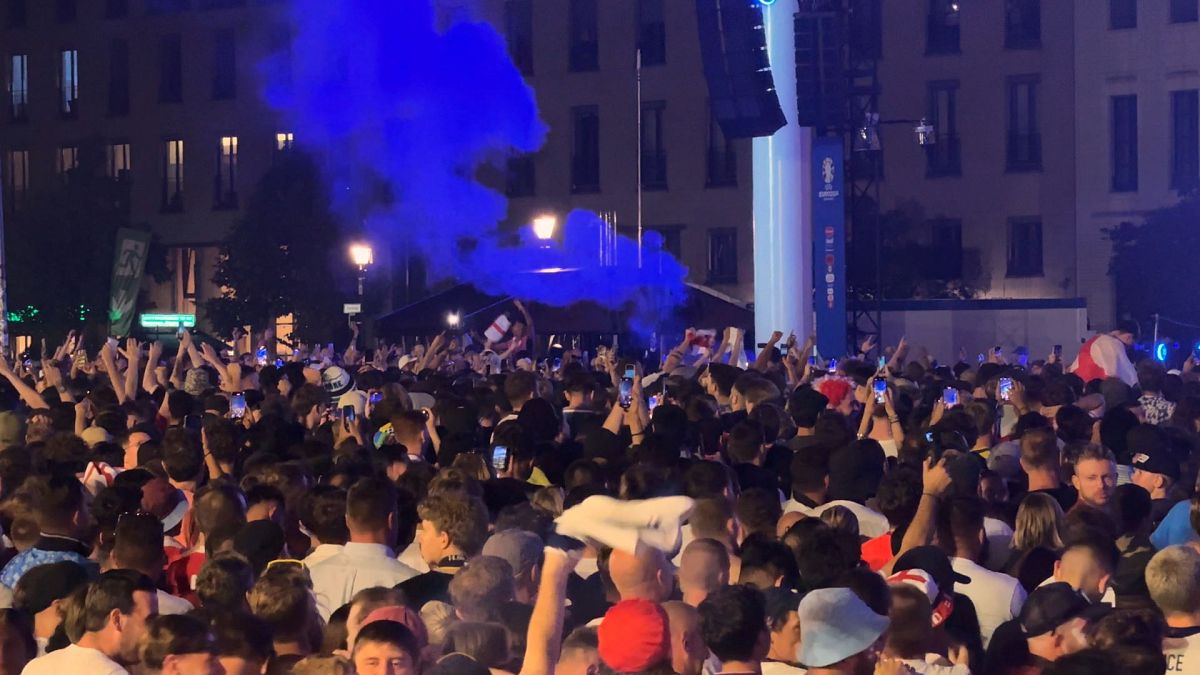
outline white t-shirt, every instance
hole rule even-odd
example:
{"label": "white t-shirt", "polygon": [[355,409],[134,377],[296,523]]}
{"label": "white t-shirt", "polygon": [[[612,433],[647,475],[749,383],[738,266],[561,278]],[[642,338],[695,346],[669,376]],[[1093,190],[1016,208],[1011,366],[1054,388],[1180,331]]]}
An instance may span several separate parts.
{"label": "white t-shirt", "polygon": [[1166,673],[1187,673],[1200,672],[1200,626],[1191,628],[1167,628],[1167,635],[1163,643],[1163,653],[1166,658]]}
{"label": "white t-shirt", "polygon": [[965,665],[957,665],[949,664],[942,656],[935,654],[927,654],[925,660],[915,659],[906,659],[901,661],[915,672],[924,675],[972,675],[969,667]]}
{"label": "white t-shirt", "polygon": [[971,579],[969,583],[955,585],[955,591],[968,597],[975,606],[980,626],[984,646],[987,646],[994,632],[1001,624],[1014,618],[1018,615],[1025,601],[1027,594],[1016,578],[1006,574],[990,571],[970,560],[963,558],[953,557],[950,562],[954,571]]}
{"label": "white t-shirt", "polygon": [[992,570],[1000,570],[1004,565],[1011,554],[1011,542],[1014,533],[1011,527],[1001,520],[985,517],[984,522],[985,536],[988,542],[988,555],[985,566]]}
{"label": "white t-shirt", "polygon": [[160,589],[157,592],[158,600],[159,614],[165,615],[184,614],[193,610],[193,605],[187,600],[170,594]]}
{"label": "white t-shirt", "polygon": [[773,661],[762,661],[761,668],[762,675],[804,675],[808,672],[804,668],[800,668],[786,663]]}
{"label": "white t-shirt", "polygon": [[889,532],[891,528],[885,516],[855,502],[844,500],[834,500],[814,508],[809,507],[793,499],[789,499],[784,505],[784,513],[799,512],[809,517],[819,517],[825,511],[835,506],[843,506],[853,512],[858,521],[860,536],[871,539],[881,536]]}
{"label": "white t-shirt", "polygon": [[400,562],[390,548],[381,544],[349,542],[344,546],[343,551],[311,566],[309,570],[317,603],[317,608],[323,619],[328,620],[329,615],[349,601],[355,593],[364,589],[379,586],[392,587],[417,575],[416,571]]}
{"label": "white t-shirt", "polygon": [[76,673],[90,675],[128,675],[128,671],[119,664],[110,659],[98,650],[81,647],[74,643],[64,648],[39,657],[29,662],[22,671],[22,675],[61,675],[65,673]]}

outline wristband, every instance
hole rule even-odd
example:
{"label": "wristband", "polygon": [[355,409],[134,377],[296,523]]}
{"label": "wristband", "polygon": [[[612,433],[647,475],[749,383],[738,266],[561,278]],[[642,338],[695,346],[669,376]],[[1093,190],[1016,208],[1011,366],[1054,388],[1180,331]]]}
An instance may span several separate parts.
{"label": "wristband", "polygon": [[940,501],[940,497],[939,495],[927,492],[923,492],[921,496],[928,496]]}

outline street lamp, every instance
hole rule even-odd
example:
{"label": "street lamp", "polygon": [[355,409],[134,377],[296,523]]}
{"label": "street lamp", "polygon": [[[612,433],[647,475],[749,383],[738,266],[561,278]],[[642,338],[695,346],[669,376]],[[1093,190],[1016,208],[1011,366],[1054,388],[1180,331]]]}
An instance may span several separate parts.
{"label": "street lamp", "polygon": [[364,285],[365,275],[367,267],[373,263],[373,250],[369,244],[358,242],[350,245],[349,252],[351,259],[358,268],[357,290],[360,304],[364,293]]}
{"label": "street lamp", "polygon": [[545,242],[550,240],[554,237],[558,224],[558,219],[556,215],[547,213],[535,217],[532,221],[532,226],[534,233],[538,240]]}

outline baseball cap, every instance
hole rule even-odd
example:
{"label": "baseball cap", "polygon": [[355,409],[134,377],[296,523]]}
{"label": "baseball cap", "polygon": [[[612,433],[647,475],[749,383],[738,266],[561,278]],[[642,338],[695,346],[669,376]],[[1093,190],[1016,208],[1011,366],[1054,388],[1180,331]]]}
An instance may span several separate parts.
{"label": "baseball cap", "polygon": [[1055,582],[1035,589],[1028,597],[1018,617],[1023,633],[1027,636],[1038,636],[1050,632],[1070,620],[1083,614],[1091,605],[1083,595],[1064,582]]}
{"label": "baseball cap", "polygon": [[354,386],[353,380],[348,372],[339,366],[331,366],[324,369],[321,373],[321,386],[333,397],[339,397],[350,391]]}
{"label": "baseball cap", "polygon": [[538,535],[525,530],[515,529],[510,529],[493,534],[485,543],[482,550],[482,555],[499,557],[507,561],[516,575],[530,569],[541,562],[544,549],[544,544]]}
{"label": "baseball cap", "polygon": [[809,592],[799,604],[798,612],[801,629],[801,644],[798,656],[800,663],[809,668],[823,668],[865,651],[880,638],[889,625],[889,619],[874,612],[854,593],[846,588],[826,588]]}
{"label": "baseball cap", "polygon": [[170,484],[165,478],[154,477],[142,485],[141,508],[146,512],[158,518],[162,524],[164,532],[168,532],[180,524],[189,507],[186,498],[182,492]]}
{"label": "baseball cap", "polygon": [[1131,454],[1131,463],[1134,468],[1151,473],[1163,475],[1177,481],[1180,476],[1180,468],[1178,460],[1171,454],[1169,441],[1161,430],[1151,425],[1140,425],[1127,432],[1127,442],[1128,450]]}
{"label": "baseball cap", "polygon": [[670,637],[667,614],[658,604],[642,599],[632,599],[619,602],[609,609],[598,629],[599,655],[604,664],[617,673],[639,673],[669,658],[670,650]]}
{"label": "baseball cap", "polygon": [[424,650],[429,644],[428,630],[419,613],[410,608],[402,606],[388,606],[378,608],[369,613],[363,621],[360,628],[376,621],[387,620],[402,624],[409,629],[417,640],[420,649]]}
{"label": "baseball cap", "polygon": [[906,570],[919,570],[928,575],[939,588],[947,593],[953,593],[956,584],[969,584],[971,579],[954,571],[946,554],[943,550],[935,546],[922,546],[912,549],[900,556],[893,567],[893,572],[900,572]]}
{"label": "baseball cap", "polygon": [[924,570],[915,568],[898,571],[887,579],[889,585],[907,584],[917,588],[927,595],[932,611],[932,626],[936,628],[944,623],[953,611],[954,605],[954,598],[952,593],[943,593],[931,575]]}

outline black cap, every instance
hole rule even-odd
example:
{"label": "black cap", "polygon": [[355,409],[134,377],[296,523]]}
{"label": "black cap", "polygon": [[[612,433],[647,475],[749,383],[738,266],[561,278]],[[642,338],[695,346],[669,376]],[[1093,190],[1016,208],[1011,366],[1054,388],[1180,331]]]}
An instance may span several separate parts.
{"label": "black cap", "polygon": [[1130,430],[1127,435],[1127,447],[1131,455],[1131,463],[1134,468],[1151,473],[1167,476],[1173,480],[1178,480],[1180,473],[1179,461],[1171,454],[1169,439],[1162,430],[1152,425],[1142,424]]}
{"label": "black cap", "polygon": [[955,584],[969,584],[972,579],[954,571],[947,555],[943,550],[935,546],[920,546],[912,549],[902,555],[896,562],[893,568],[894,572],[915,569],[920,569],[930,574],[940,590],[945,593],[953,592]]}
{"label": "black cap", "polygon": [[1091,603],[1080,593],[1064,582],[1056,582],[1035,589],[1028,597],[1018,617],[1023,633],[1029,637],[1042,635],[1050,632],[1067,622],[1082,615],[1091,607]]}
{"label": "black cap", "polygon": [[88,571],[77,563],[70,561],[63,561],[55,563],[40,565],[32,568],[21,577],[14,590],[14,606],[31,614],[36,614],[50,607],[54,601],[64,599],[76,589],[89,581]]}

